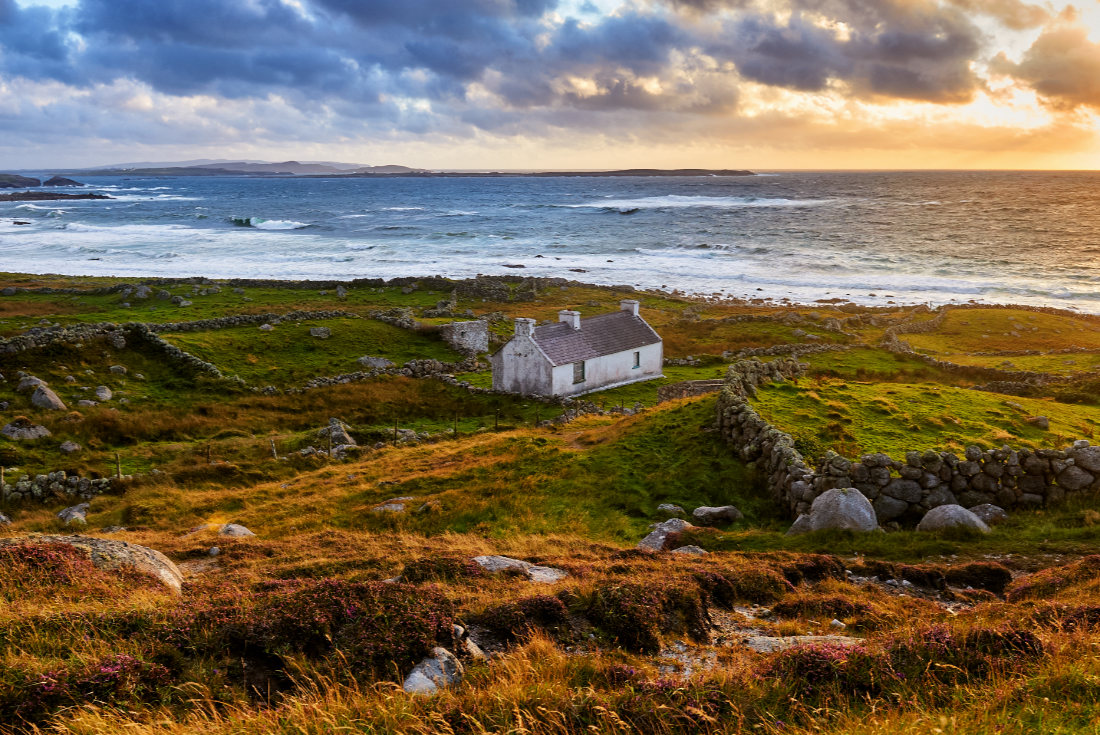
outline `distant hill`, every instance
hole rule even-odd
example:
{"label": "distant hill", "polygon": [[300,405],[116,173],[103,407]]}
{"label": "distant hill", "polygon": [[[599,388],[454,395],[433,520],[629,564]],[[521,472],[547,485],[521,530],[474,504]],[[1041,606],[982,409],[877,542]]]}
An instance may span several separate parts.
{"label": "distant hill", "polygon": [[422,170],[398,165],[368,166],[331,162],[308,162],[288,161],[275,163],[239,160],[200,160],[175,163],[143,165],[139,164],[129,165],[124,164],[83,171],[83,175],[147,175],[170,176],[225,176],[229,175],[276,176],[368,174],[411,174]]}

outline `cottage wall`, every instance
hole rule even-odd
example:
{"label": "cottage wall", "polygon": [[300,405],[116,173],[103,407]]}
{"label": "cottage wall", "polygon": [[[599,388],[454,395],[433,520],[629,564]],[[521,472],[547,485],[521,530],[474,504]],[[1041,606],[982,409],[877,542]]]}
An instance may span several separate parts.
{"label": "cottage wall", "polygon": [[524,395],[553,395],[552,386],[551,365],[539,349],[532,338],[526,335],[517,335],[491,357],[493,389],[497,391],[518,393]]}
{"label": "cottage wall", "polygon": [[[553,368],[553,395],[577,395],[610,386],[624,384],[661,377],[663,365],[663,343],[657,343],[585,361],[585,381],[581,383],[573,383],[574,369],[572,364],[561,365]],[[634,352],[640,352],[640,366],[634,369]]]}

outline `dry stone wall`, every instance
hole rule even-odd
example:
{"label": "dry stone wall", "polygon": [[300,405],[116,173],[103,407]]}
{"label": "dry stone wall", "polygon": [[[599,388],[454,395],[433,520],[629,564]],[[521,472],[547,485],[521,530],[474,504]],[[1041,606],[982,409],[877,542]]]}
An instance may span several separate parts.
{"label": "dry stone wall", "polygon": [[764,477],[769,492],[793,518],[808,511],[814,499],[830,489],[855,487],[872,502],[879,522],[916,522],[932,507],[956,504],[968,507],[991,503],[1006,509],[1031,508],[1061,503],[1071,495],[1100,491],[1100,447],[1082,439],[1063,449],[984,449],[971,445],[961,458],[950,452],[908,451],[903,462],[881,453],[865,454],[855,462],[829,451],[814,471],[795,447],[793,438],[761,418],[748,401],[760,384],[796,378],[804,367],[792,360],[767,363],[749,360],[731,365],[717,403],[717,424],[724,439],[742,459],[753,464]]}
{"label": "dry stone wall", "polygon": [[113,478],[91,478],[81,477],[77,474],[68,474],[64,471],[57,471],[46,474],[32,475],[22,475],[13,483],[4,482],[0,487],[0,499],[6,502],[77,498],[85,500],[110,492]]}

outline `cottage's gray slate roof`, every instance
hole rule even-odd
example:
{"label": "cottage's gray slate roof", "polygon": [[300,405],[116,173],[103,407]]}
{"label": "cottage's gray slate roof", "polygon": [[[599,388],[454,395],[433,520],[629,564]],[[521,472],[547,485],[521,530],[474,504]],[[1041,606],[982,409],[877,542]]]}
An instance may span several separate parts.
{"label": "cottage's gray slate roof", "polygon": [[590,317],[580,321],[581,329],[575,330],[567,323],[562,322],[535,327],[534,340],[555,366],[596,358],[659,343],[662,339],[642,318],[624,310]]}

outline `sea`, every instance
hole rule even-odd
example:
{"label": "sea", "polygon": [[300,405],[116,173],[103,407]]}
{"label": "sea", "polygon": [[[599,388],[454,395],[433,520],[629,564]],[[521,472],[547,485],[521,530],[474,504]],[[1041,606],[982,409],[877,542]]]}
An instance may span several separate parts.
{"label": "sea", "polygon": [[711,296],[798,302],[841,299],[863,304],[980,302],[1043,305],[1100,313],[1100,172],[890,172],[778,171],[743,177],[605,177],[387,178],[87,177],[84,190],[108,194],[113,199],[0,204],[0,271],[119,276],[338,280],[438,275],[458,278],[486,274],[551,277]]}

